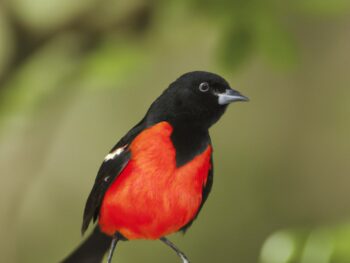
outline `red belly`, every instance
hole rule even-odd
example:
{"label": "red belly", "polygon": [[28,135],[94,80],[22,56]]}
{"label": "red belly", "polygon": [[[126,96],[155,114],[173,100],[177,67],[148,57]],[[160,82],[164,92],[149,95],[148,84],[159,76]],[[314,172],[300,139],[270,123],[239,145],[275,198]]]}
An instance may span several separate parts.
{"label": "red belly", "polygon": [[209,145],[206,150],[188,163],[177,169],[176,165],[175,150],[170,138],[172,127],[168,122],[161,122],[139,134],[130,146],[131,158],[128,164],[106,192],[102,204],[99,217],[99,225],[102,231],[110,235],[118,231],[128,239],[156,239],[179,230],[195,217],[202,200],[202,190],[206,182],[210,165],[211,148]]}

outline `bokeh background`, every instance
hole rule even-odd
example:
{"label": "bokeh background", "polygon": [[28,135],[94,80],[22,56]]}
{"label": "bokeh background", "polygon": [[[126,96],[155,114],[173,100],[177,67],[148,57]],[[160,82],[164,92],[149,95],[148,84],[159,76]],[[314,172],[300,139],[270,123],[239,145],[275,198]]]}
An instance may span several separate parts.
{"label": "bokeh background", "polygon": [[[176,233],[171,239],[195,262],[280,263],[350,263],[350,257],[350,45],[350,0],[218,0],[127,1],[107,0],[3,0],[0,4],[0,186],[0,262],[57,262],[81,242],[80,229],[84,204],[102,159],[118,139],[141,118],[150,104],[168,84],[184,72],[198,69],[216,72],[227,78],[233,87],[250,97],[251,102],[232,105],[224,117],[211,131],[215,152],[215,174],[213,191],[199,218],[185,236]],[[120,244],[113,262],[179,262],[175,254],[159,242],[135,241]]]}

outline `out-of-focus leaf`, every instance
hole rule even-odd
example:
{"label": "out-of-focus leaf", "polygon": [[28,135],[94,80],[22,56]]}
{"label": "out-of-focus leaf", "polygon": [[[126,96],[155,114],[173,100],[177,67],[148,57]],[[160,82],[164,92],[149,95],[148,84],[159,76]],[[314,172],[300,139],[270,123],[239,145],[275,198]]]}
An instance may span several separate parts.
{"label": "out-of-focus leaf", "polygon": [[0,77],[10,60],[12,56],[14,50],[13,49],[14,44],[13,41],[13,35],[9,24],[0,5]]}
{"label": "out-of-focus leaf", "polygon": [[244,26],[238,26],[226,32],[226,35],[222,41],[222,45],[220,49],[221,53],[221,61],[223,62],[224,66],[228,67],[232,69],[236,69],[251,55],[253,43],[253,38],[251,34],[251,30]]}
{"label": "out-of-focus leaf", "polygon": [[80,82],[79,81],[81,87],[91,89],[96,89],[114,87],[119,85],[124,79],[128,79],[130,76],[137,75],[137,70],[145,66],[145,54],[141,46],[137,44],[135,44],[136,40],[127,41],[123,41],[108,38],[94,51],[87,57],[82,66],[81,76],[79,76]]}
{"label": "out-of-focus leaf", "polygon": [[348,0],[296,0],[298,1],[293,1],[299,10],[315,15],[340,15],[349,14],[350,12],[350,1]]}
{"label": "out-of-focus leaf", "polygon": [[79,62],[79,52],[78,45],[83,40],[74,35],[69,34],[65,34],[55,38],[45,47],[29,58],[25,64],[20,68],[9,82],[5,88],[5,92],[1,98],[0,105],[0,124],[7,118],[13,119],[21,121],[25,115],[33,113],[37,106],[41,103],[56,90],[64,87],[64,81],[72,75]]}
{"label": "out-of-focus leaf", "polygon": [[[262,247],[260,258],[262,263],[271,263],[276,262],[280,263],[285,262],[292,263],[296,262],[307,263],[313,262],[322,263],[327,263],[331,262],[338,263],[342,263],[349,262],[350,256],[350,224],[338,224],[332,227],[326,226],[313,229],[298,229],[280,230],[274,233],[267,238]],[[293,241],[293,256],[286,261],[281,260],[282,256],[287,254],[285,249],[290,241]]]}
{"label": "out-of-focus leaf", "polygon": [[300,263],[305,263],[315,262],[319,263],[330,263],[332,254],[334,249],[334,244],[333,239],[332,232],[327,229],[317,229],[312,232],[306,242]]}
{"label": "out-of-focus leaf", "polygon": [[261,263],[289,263],[295,253],[295,243],[294,236],[290,232],[286,231],[280,231],[273,234],[265,241],[261,251],[260,260]]}
{"label": "out-of-focus leaf", "polygon": [[333,232],[333,233],[335,237],[334,252],[332,258],[333,262],[345,262],[349,261],[350,257],[350,224],[345,224],[347,225],[341,225],[337,226]]}
{"label": "out-of-focus leaf", "polygon": [[135,11],[139,10],[140,6],[144,6],[146,1],[140,0],[131,0],[127,1],[113,0],[103,0],[103,4],[96,5],[93,11],[89,13],[89,17],[84,22],[85,24],[94,28],[105,28],[109,26],[112,26],[120,21],[124,20],[131,16]]}
{"label": "out-of-focus leaf", "polygon": [[97,0],[79,0],[75,1],[69,0],[49,0],[51,1],[43,0],[15,0],[11,1],[8,1],[17,17],[22,21],[24,25],[32,30],[40,32],[47,32],[51,30],[54,30],[65,24],[70,22],[77,18],[78,16],[83,14],[90,10],[97,2]]}
{"label": "out-of-focus leaf", "polygon": [[276,19],[272,15],[264,14],[263,15],[256,17],[256,26],[257,46],[260,51],[268,58],[271,63],[277,67],[287,67],[294,66],[298,60],[298,56],[296,44],[294,39],[289,31]]}

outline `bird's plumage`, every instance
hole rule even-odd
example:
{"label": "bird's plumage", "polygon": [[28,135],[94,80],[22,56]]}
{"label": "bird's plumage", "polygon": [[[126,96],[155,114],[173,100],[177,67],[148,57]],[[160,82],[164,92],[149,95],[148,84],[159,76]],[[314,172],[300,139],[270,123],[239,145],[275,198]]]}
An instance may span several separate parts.
{"label": "bird's plumage", "polygon": [[202,194],[206,184],[210,168],[211,150],[211,145],[207,144],[206,148],[200,152],[187,163],[177,167],[175,157],[177,153],[171,139],[173,128],[169,123],[163,121],[144,130],[134,139],[129,148],[131,155],[130,161],[108,189],[103,200],[100,212],[99,225],[103,232],[112,235],[117,232],[129,239],[156,239],[179,230],[191,221],[197,213],[202,201]]}
{"label": "bird's plumage", "polygon": [[[116,235],[125,239],[160,239],[167,235],[177,231],[186,231],[194,221],[208,197],[213,183],[213,149],[208,129],[222,116],[226,109],[228,103],[248,99],[236,91],[231,89],[226,81],[221,77],[212,73],[200,71],[185,73],[170,85],[151,105],[144,118],[123,137],[112,149],[106,157],[100,168],[85,206],[82,228],[82,234],[86,231],[91,221],[95,222],[98,218],[98,225],[88,239],[64,261],[64,263],[99,262],[108,248],[109,241]],[[98,243],[94,261],[87,261],[84,255],[92,253],[94,240]]]}
{"label": "bird's plumage", "polygon": [[97,175],[92,189],[87,199],[84,211],[82,227],[81,229],[83,235],[85,231],[86,231],[91,221],[95,222],[98,217],[99,212],[102,201],[105,193],[110,185],[114,180],[120,173],[129,161],[130,157],[130,152],[127,147],[138,134],[144,129],[145,125],[143,119],[125,135],[111,150],[110,154],[118,149],[125,147],[121,154],[117,156],[118,158],[109,159],[104,161],[101,165]]}

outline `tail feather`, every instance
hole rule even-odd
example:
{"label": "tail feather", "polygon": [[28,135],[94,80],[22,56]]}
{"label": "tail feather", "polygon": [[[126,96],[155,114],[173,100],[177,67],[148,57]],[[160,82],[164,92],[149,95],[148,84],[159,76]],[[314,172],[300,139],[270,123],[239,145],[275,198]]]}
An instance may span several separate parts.
{"label": "tail feather", "polygon": [[75,250],[67,257],[60,263],[100,263],[102,260],[110,245],[112,238],[104,234],[99,230],[97,225],[94,230],[86,240]]}

